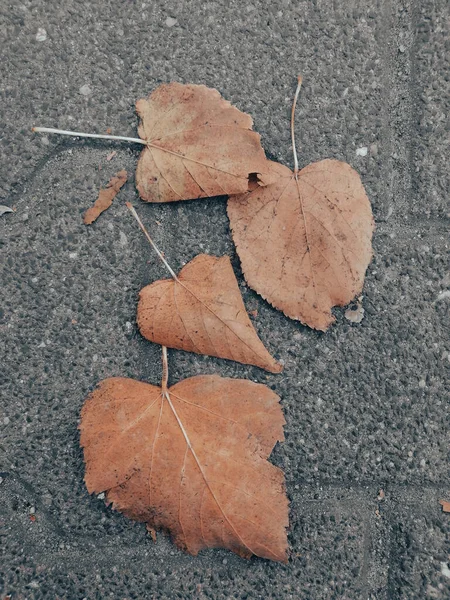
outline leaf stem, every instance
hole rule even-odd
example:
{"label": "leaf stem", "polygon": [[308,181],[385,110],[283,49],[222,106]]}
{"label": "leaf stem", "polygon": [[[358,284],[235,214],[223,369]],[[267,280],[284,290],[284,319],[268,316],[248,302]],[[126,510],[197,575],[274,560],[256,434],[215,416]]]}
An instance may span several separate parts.
{"label": "leaf stem", "polygon": [[141,229],[145,235],[147,239],[175,281],[179,281],[177,276],[164,257],[162,253],[158,248],[150,236],[147,230],[141,220],[132,204],[128,202],[125,203],[127,207],[138,223]]}
{"label": "leaf stem", "polygon": [[167,392],[168,382],[168,359],[167,348],[166,346],[162,346],[162,379],[161,386],[163,393]]}
{"label": "leaf stem", "polygon": [[95,134],[78,132],[63,130],[53,128],[39,127],[33,127],[32,131],[36,133],[51,133],[69,136],[81,137],[112,140],[121,141],[125,141],[133,143],[137,143],[147,145],[147,141],[139,138],[134,138],[130,137],[107,135]]}
{"label": "leaf stem", "polygon": [[298,82],[293,102],[291,113],[291,134],[292,144],[294,159],[294,174],[296,177],[299,170],[298,162],[297,153],[295,142],[294,124],[295,114],[295,110],[300,91],[302,84],[302,76],[299,74],[297,78]]}

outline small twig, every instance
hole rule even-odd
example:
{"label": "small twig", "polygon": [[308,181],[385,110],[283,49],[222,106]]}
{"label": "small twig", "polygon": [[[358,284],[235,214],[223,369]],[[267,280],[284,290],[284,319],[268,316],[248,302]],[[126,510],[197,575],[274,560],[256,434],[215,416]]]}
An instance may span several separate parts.
{"label": "small twig", "polygon": [[162,379],[161,386],[163,393],[167,392],[168,380],[168,361],[167,348],[166,346],[162,346]]}
{"label": "small twig", "polygon": [[147,141],[139,138],[126,137],[122,136],[105,135],[77,132],[70,131],[57,129],[53,128],[39,127],[33,127],[32,131],[36,133],[51,133],[69,136],[80,137],[92,138],[99,139],[105,139],[119,141],[125,141],[133,143],[137,143],[147,145]]}
{"label": "small twig", "polygon": [[299,169],[295,139],[294,126],[295,110],[298,98],[302,84],[302,76],[298,74],[298,83],[293,102],[291,113],[291,134],[292,144],[294,159],[294,175],[297,176]]}
{"label": "small twig", "polygon": [[141,229],[147,238],[147,239],[157,254],[160,259],[168,270],[171,275],[174,279],[174,280],[178,281],[178,277],[168,263],[161,252],[153,241],[141,220],[132,204],[128,202],[125,203],[127,207],[138,223]]}

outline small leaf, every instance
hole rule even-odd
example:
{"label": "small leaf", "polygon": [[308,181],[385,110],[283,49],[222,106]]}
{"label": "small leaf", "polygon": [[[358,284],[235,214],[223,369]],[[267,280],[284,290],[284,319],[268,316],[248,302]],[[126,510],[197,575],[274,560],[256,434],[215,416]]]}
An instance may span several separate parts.
{"label": "small leaf", "polygon": [[128,175],[125,170],[122,170],[113,177],[111,179],[105,188],[100,190],[99,195],[93,206],[86,211],[83,218],[83,222],[87,225],[91,224],[106,210],[110,207],[115,197],[126,182]]}
{"label": "small leaf", "polygon": [[157,281],[141,290],[137,313],[137,321],[141,334],[152,342],[173,348],[229,359],[246,364],[252,364],[277,374],[282,370],[282,366],[273,359],[260,340],[247,314],[229,258],[225,256],[219,258],[203,254],[197,256],[182,269],[176,278]]}
{"label": "small leaf", "polygon": [[169,531],[175,543],[195,556],[202,548],[224,547],[246,558],[254,555],[273,560],[286,562],[287,558],[288,501],[285,493],[283,472],[266,460],[277,441],[282,441],[284,420],[277,395],[265,386],[244,380],[225,379],[215,375],[189,378],[167,389],[125,378],[105,379],[88,398],[82,409],[80,429],[86,467],[85,483],[90,493],[106,492],[107,500],[113,503],[113,507],[133,519],[146,522],[148,530],[161,529]]}
{"label": "small leaf", "polygon": [[0,205],[0,216],[4,215],[2,214],[11,213],[15,211],[11,208],[5,205]]}
{"label": "small leaf", "polygon": [[159,86],[147,99],[140,99],[135,106],[142,121],[139,127],[139,136],[148,142],[140,157],[136,173],[136,185],[142,199],[149,202],[167,202],[246,192],[249,188],[249,178],[251,174],[262,173],[266,166],[265,155],[260,143],[260,135],[251,130],[253,123],[250,116],[240,111],[222,98],[217,90],[200,85],[172,83]]}
{"label": "small leaf", "polygon": [[440,505],[441,504],[443,512],[449,513],[450,511],[450,502],[445,500],[439,500]]}

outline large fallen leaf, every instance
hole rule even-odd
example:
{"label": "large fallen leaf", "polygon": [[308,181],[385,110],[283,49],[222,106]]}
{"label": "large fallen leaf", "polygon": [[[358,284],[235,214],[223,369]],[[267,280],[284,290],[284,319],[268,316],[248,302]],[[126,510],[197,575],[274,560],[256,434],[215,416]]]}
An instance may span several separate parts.
{"label": "large fallen leaf", "polygon": [[157,281],[141,289],[137,312],[137,321],[141,334],[147,339],[158,344],[187,351],[229,359],[246,364],[252,364],[277,374],[282,370],[282,366],[273,359],[259,338],[247,314],[229,258],[225,256],[219,258],[203,254],[197,256],[185,266],[175,278]]}
{"label": "large fallen leaf", "polygon": [[347,305],[362,290],[365,272],[372,256],[371,240],[374,224],[370,204],[358,174],[347,163],[328,159],[311,164],[299,171],[295,149],[293,118],[301,81],[300,76],[292,110],[291,129],[296,167],[293,172],[287,167],[272,161],[266,173],[266,187],[258,187],[250,192],[232,197],[228,201],[228,210],[233,236],[246,280],[253,289],[288,316],[323,332],[335,320],[331,312],[331,307]]}
{"label": "large fallen leaf", "polygon": [[126,170],[122,170],[113,177],[111,179],[105,188],[100,190],[98,197],[93,206],[86,211],[83,217],[83,222],[87,225],[91,224],[106,210],[110,207],[115,197],[127,180],[128,175]]}
{"label": "large fallen leaf", "polygon": [[244,380],[225,379],[215,375],[193,377],[166,389],[125,378],[113,378],[102,381],[83,406],[80,428],[86,466],[85,482],[90,493],[106,492],[108,501],[113,502],[113,507],[133,519],[146,522],[150,532],[157,527],[169,531],[178,546],[195,555],[203,548],[224,547],[248,559],[252,554],[277,561],[287,561],[286,528],[288,524],[288,502],[285,494],[283,472],[266,460],[278,440],[283,440],[283,417],[278,398],[268,387]]}
{"label": "large fallen leaf", "polygon": [[136,104],[137,111],[142,120],[139,129],[139,136],[147,142],[147,146],[143,151],[139,160],[136,173],[136,185],[142,199],[151,202],[166,202],[245,192],[249,189],[249,177],[253,174],[262,173],[266,165],[265,155],[260,143],[260,136],[252,130],[252,120],[250,116],[240,111],[222,98],[217,90],[200,85],[171,83],[159,86],[147,99],[140,99]]}

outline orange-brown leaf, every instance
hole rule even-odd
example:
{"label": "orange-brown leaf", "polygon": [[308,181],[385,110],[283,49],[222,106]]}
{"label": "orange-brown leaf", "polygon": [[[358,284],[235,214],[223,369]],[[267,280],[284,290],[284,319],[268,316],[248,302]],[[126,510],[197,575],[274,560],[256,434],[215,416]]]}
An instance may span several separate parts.
{"label": "orange-brown leaf", "polygon": [[234,360],[241,363],[255,365],[274,373],[279,373],[283,367],[273,359],[259,338],[247,314],[229,258],[225,256],[219,258],[203,254],[197,256],[182,269],[176,279],[160,280],[141,289],[137,312],[137,321],[141,334],[152,342],[173,348]]}
{"label": "orange-brown leaf", "polygon": [[331,312],[331,307],[347,305],[362,290],[365,272],[372,256],[371,241],[374,225],[370,204],[358,174],[348,164],[335,160],[326,159],[309,165],[298,173],[298,178],[286,167],[278,163],[271,162],[268,186],[228,199],[228,210],[233,236],[248,285],[288,316],[323,332],[335,320]]}
{"label": "orange-brown leaf", "polygon": [[449,513],[450,511],[450,502],[445,500],[439,500],[440,505],[441,504],[443,512]]}
{"label": "orange-brown leaf", "polygon": [[136,185],[142,199],[149,202],[165,202],[208,197],[217,195],[245,193],[249,188],[249,176],[253,173],[261,173],[266,167],[265,155],[260,143],[260,136],[252,130],[252,120],[250,116],[240,111],[222,98],[217,90],[200,85],[172,83],[159,86],[147,99],[140,99],[135,106],[142,121],[139,127],[139,136],[148,142],[139,159],[136,174]]}
{"label": "orange-brown leaf", "polygon": [[215,375],[192,377],[175,385],[165,392],[159,387],[125,378],[112,378],[102,381],[83,406],[80,428],[86,466],[85,482],[90,493],[106,492],[108,501],[113,502],[113,507],[133,519],[146,522],[150,532],[153,528],[168,530],[178,546],[195,555],[203,548],[221,547],[229,549],[244,557],[255,555],[273,560],[286,561],[287,551],[288,500],[285,494],[283,472],[266,460],[277,441],[282,441],[284,420],[277,395],[265,386],[244,380],[225,379]]}
{"label": "orange-brown leaf", "polygon": [[115,197],[127,180],[128,176],[126,170],[122,170],[113,177],[111,179],[105,188],[100,190],[99,195],[93,206],[86,211],[83,217],[83,222],[87,225],[91,224],[106,210],[110,207]]}

